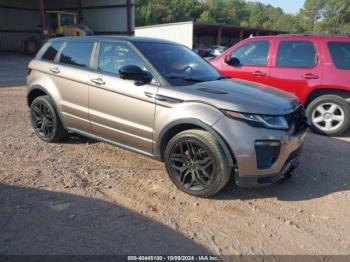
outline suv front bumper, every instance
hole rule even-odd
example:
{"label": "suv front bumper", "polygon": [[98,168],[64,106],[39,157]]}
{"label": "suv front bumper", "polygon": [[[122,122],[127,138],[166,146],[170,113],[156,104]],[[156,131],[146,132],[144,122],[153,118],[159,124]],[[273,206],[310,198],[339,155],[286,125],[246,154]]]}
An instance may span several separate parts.
{"label": "suv front bumper", "polygon": [[[267,184],[271,184],[277,182],[287,176],[299,166],[299,159],[302,151],[304,138],[306,134],[307,128],[304,129],[295,134],[285,130],[277,130],[253,127],[244,122],[224,117],[217,122],[213,127],[225,140],[234,156],[237,167],[235,174],[235,178],[237,185],[244,187],[249,187]],[[279,148],[278,152],[269,165],[261,165],[261,156],[265,155],[257,152],[256,145],[258,141],[271,142],[279,142]]]}

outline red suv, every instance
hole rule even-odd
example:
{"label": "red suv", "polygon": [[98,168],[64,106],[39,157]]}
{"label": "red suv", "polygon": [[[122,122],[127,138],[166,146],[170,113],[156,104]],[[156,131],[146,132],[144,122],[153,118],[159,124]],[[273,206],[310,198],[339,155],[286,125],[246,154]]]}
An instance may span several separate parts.
{"label": "red suv", "polygon": [[323,36],[301,35],[289,35],[285,36],[276,36],[256,37],[244,40],[227,50],[224,54],[209,62],[225,75],[232,78],[237,78],[269,85],[295,94],[305,106],[312,129],[316,132],[332,136],[340,135],[348,129],[350,124],[350,36]]}

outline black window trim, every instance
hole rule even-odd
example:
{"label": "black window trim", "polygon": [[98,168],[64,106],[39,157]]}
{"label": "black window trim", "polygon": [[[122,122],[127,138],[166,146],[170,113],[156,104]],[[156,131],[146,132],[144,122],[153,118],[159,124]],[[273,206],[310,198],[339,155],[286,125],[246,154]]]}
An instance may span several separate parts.
{"label": "black window trim", "polygon": [[98,69],[99,56],[101,43],[108,43],[113,44],[113,43],[117,44],[120,43],[125,44],[131,48],[139,57],[145,65],[148,71],[152,76],[154,80],[154,81],[150,83],[150,84],[158,86],[161,86],[160,82],[156,76],[153,72],[154,71],[150,68],[149,63],[140,52],[137,48],[128,41],[118,40],[101,40],[97,42],[96,43],[96,47],[94,51],[95,51],[93,58],[91,70],[95,73],[114,77],[121,79],[119,75],[120,74],[115,73],[105,72]]}
{"label": "black window trim", "polygon": [[[269,66],[270,58],[272,47],[272,45],[271,40],[252,40],[254,41],[249,41],[243,44],[239,47],[233,50],[232,51],[230,54],[230,57],[232,57],[233,52],[237,50],[246,45],[251,43],[262,42],[267,42],[269,45],[269,50],[267,58],[267,62],[266,65],[262,65],[246,64],[238,66],[240,67],[257,67],[268,68]],[[225,63],[224,61],[225,65],[228,65]]]}
{"label": "black window trim", "polygon": [[[318,67],[320,61],[319,56],[318,49],[314,42],[307,40],[281,40],[278,44],[276,58],[276,68],[280,68],[301,69],[314,69],[317,67]],[[278,60],[280,49],[281,44],[285,42],[298,42],[311,43],[314,48],[316,56],[316,58],[315,65],[311,67],[307,67],[303,66],[301,67],[283,66],[278,65]]]}

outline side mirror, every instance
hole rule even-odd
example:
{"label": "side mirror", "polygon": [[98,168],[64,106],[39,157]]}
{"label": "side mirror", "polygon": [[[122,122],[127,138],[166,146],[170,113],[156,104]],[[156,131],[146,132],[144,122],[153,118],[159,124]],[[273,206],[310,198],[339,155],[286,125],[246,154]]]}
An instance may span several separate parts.
{"label": "side mirror", "polygon": [[240,66],[241,64],[240,60],[239,59],[235,57],[231,57],[230,53],[229,55],[226,56],[225,59],[224,58],[226,64],[233,66]]}
{"label": "side mirror", "polygon": [[135,65],[126,65],[128,66],[121,67],[119,70],[119,74],[122,79],[127,80],[132,80],[139,81],[145,83],[151,82],[152,78],[148,72],[144,71],[139,67]]}

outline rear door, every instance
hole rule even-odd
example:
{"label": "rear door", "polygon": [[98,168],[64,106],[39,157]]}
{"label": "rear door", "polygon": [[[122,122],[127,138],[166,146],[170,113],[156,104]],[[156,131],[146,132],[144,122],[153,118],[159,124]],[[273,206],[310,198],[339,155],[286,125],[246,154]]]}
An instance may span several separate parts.
{"label": "rear door", "polygon": [[225,63],[219,67],[221,72],[226,76],[233,78],[237,78],[260,83],[264,84],[268,84],[269,70],[268,64],[269,62],[269,57],[271,46],[271,41],[267,40],[248,40],[248,42],[246,41],[234,48],[230,54],[231,58],[236,58],[240,61],[240,65],[236,66],[229,65]]}
{"label": "rear door", "polygon": [[155,109],[155,98],[147,96],[147,93],[157,94],[158,87],[157,83],[141,84],[131,80],[124,80],[119,77],[119,69],[124,66],[129,65],[135,65],[146,71],[148,71],[144,61],[133,47],[128,42],[101,42],[97,51],[95,67],[95,71],[90,74],[89,80],[90,84],[89,107],[89,111],[92,131],[96,134],[100,136],[143,151],[152,152],[154,119]]}
{"label": "rear door", "polygon": [[335,88],[350,91],[350,39],[334,38],[324,41],[324,57],[325,55],[324,72],[323,85],[327,87]]}
{"label": "rear door", "polygon": [[316,86],[321,85],[322,79],[322,58],[319,53],[320,45],[317,40],[311,40],[300,38],[302,39],[276,39],[276,50],[277,54],[272,61],[272,65],[270,70],[269,85],[297,95],[303,103],[304,94],[308,89],[312,89]]}
{"label": "rear door", "polygon": [[65,126],[80,129],[86,131],[90,131],[90,123],[88,113],[88,97],[89,87],[88,82],[89,68],[94,42],[75,42],[53,41],[43,55],[41,59],[46,62],[43,68],[48,77],[47,77],[45,85],[56,99],[57,105],[60,111],[61,116]]}

